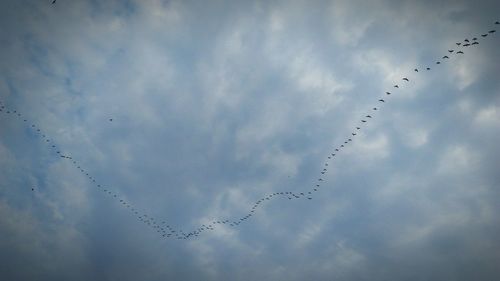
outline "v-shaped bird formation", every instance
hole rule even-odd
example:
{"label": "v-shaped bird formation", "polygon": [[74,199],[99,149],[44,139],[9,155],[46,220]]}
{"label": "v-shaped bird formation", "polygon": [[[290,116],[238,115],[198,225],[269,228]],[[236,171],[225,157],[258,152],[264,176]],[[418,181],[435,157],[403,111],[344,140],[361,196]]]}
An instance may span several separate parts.
{"label": "v-shaped bird formation", "polygon": [[[0,112],[15,117],[28,126],[47,146],[54,154],[70,163],[83,175],[88,178],[92,185],[128,210],[140,221],[160,234],[163,238],[173,238],[181,240],[185,240],[197,237],[205,231],[212,231],[221,226],[235,227],[245,222],[253,216],[258,209],[272,200],[278,198],[289,200],[294,200],[303,199],[312,200],[325,182],[325,176],[328,172],[329,163],[334,160],[343,149],[352,142],[361,130],[368,125],[369,121],[375,117],[375,113],[380,111],[382,107],[388,100],[390,95],[397,93],[386,91],[384,95],[377,100],[378,105],[374,107],[359,120],[360,124],[356,126],[345,140],[338,146],[333,148],[329,153],[320,173],[320,177],[308,188],[300,192],[295,192],[290,190],[275,192],[266,195],[255,201],[247,213],[241,217],[230,219],[216,219],[209,223],[201,225],[195,229],[188,231],[175,227],[170,223],[164,220],[159,220],[148,214],[141,211],[110,188],[101,184],[75,159],[68,153],[62,151],[57,145],[54,140],[48,137],[38,125],[28,120],[19,112],[8,107],[0,100]],[[480,44],[478,37],[474,37],[470,40],[467,38],[462,41],[456,43],[456,48],[447,50],[448,54],[443,56],[441,62],[440,60],[433,62],[439,66],[444,60],[448,60],[455,56],[463,55],[466,48]],[[401,78],[401,84],[396,84],[392,87],[397,91],[400,91],[406,83],[411,83],[412,80],[406,76]],[[427,65],[414,68],[413,73],[419,75],[421,70],[430,71],[431,67]],[[485,38],[495,33],[496,29],[492,29],[480,35],[480,37]],[[500,24],[497,20],[494,25]],[[113,121],[112,117],[108,121]]]}

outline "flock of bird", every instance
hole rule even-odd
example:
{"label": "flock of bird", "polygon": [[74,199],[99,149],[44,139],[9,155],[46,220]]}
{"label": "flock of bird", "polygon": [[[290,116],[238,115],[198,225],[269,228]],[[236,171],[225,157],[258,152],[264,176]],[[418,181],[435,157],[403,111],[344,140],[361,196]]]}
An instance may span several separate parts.
{"label": "flock of bird", "polygon": [[[377,105],[361,118],[359,125],[355,127],[347,138],[338,146],[332,149],[323,165],[319,178],[314,183],[311,187],[302,192],[284,191],[270,193],[254,202],[248,213],[239,218],[233,219],[224,219],[214,220],[209,223],[203,224],[191,231],[187,232],[177,228],[165,221],[159,220],[135,207],[129,202],[125,200],[118,194],[109,188],[101,184],[75,159],[67,153],[63,153],[54,140],[48,137],[39,126],[31,122],[27,119],[19,112],[8,107],[0,100],[0,113],[14,116],[29,126],[37,136],[39,136],[57,156],[68,161],[99,190],[118,202],[125,208],[131,212],[137,219],[160,234],[163,238],[172,238],[184,240],[196,237],[206,231],[212,231],[221,226],[235,227],[243,223],[249,219],[254,215],[258,208],[273,199],[278,198],[282,198],[288,200],[294,200],[301,199],[312,200],[314,194],[318,192],[325,181],[325,177],[328,172],[329,163],[344,149],[349,145],[368,122],[374,117],[374,112],[381,110],[381,105],[387,102],[389,97],[394,92],[386,91],[383,96],[378,99]],[[464,40],[460,42],[456,42],[456,48],[448,50],[447,54],[440,59],[433,64],[439,65],[446,60],[450,59],[453,54],[459,56],[464,54],[464,49],[479,44],[478,36],[484,38],[496,32],[493,28],[492,30],[473,38]],[[402,84],[394,84],[393,89],[399,89],[411,81],[408,77],[401,77]],[[425,71],[431,71],[431,66],[427,66],[420,68],[415,68],[413,72],[418,73],[425,69]],[[498,25],[500,24],[497,20],[494,24]],[[111,117],[108,121],[112,121]]]}

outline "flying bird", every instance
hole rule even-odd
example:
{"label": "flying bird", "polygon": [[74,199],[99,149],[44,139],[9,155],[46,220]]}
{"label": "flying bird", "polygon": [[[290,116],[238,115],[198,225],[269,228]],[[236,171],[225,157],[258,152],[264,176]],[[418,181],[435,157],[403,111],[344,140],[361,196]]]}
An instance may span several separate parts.
{"label": "flying bird", "polygon": [[377,100],[379,101],[382,102],[386,102],[382,99]]}
{"label": "flying bird", "polygon": [[467,39],[465,39],[464,42],[469,42],[469,40]]}
{"label": "flying bird", "polygon": [[57,3],[56,2],[56,0],[53,0],[52,3],[53,4]]}
{"label": "flying bird", "polygon": [[111,122],[114,120],[111,118],[108,120]]}
{"label": "flying bird", "polygon": [[495,30],[490,30],[489,33],[495,33],[497,31]]}
{"label": "flying bird", "polygon": [[453,53],[455,51],[453,50],[448,50],[449,53]]}
{"label": "flying bird", "polygon": [[489,34],[483,34],[480,36],[485,37]]}
{"label": "flying bird", "polygon": [[390,95],[391,93],[390,92],[386,92],[386,95]]}
{"label": "flying bird", "polygon": [[373,117],[371,115],[367,115],[364,117],[371,118]]}
{"label": "flying bird", "polygon": [[408,82],[409,82],[409,79],[405,77],[401,80],[404,80]]}
{"label": "flying bird", "polygon": [[457,42],[456,45],[459,46],[462,44],[459,42]]}
{"label": "flying bird", "polygon": [[443,55],[443,59],[449,59],[449,57],[445,55],[444,57]]}
{"label": "flying bird", "polygon": [[466,47],[467,47],[471,45],[472,44],[467,43],[467,44],[462,45]]}
{"label": "flying bird", "polygon": [[500,24],[500,22],[498,21],[495,22],[496,25]]}
{"label": "flying bird", "polygon": [[465,54],[461,51],[458,51],[457,54]]}
{"label": "flying bird", "polygon": [[366,123],[364,122],[368,122],[365,120],[361,120],[361,122]]}
{"label": "flying bird", "polygon": [[476,41],[478,39],[475,37],[471,40]]}
{"label": "flying bird", "polygon": [[432,68],[427,67],[426,70],[430,70]]}
{"label": "flying bird", "polygon": [[477,42],[473,42],[472,45],[476,45],[480,43],[476,41]]}
{"label": "flying bird", "polygon": [[373,110],[377,110],[376,106],[375,108],[374,106]]}
{"label": "flying bird", "polygon": [[360,127],[356,127],[357,130],[360,130]]}
{"label": "flying bird", "polygon": [[399,88],[399,86],[398,85],[394,85],[395,88]]}
{"label": "flying bird", "polygon": [[418,69],[416,68],[413,70],[416,72],[418,72]]}

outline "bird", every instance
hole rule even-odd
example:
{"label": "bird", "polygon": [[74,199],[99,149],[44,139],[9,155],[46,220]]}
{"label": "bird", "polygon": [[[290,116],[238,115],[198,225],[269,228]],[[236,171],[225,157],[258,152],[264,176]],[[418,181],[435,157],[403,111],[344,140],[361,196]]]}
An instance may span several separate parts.
{"label": "bird", "polygon": [[449,57],[445,55],[444,57],[443,55],[443,59],[448,59]]}
{"label": "bird", "polygon": [[368,122],[365,120],[361,120],[361,122],[366,123],[364,122]]}
{"label": "bird", "polygon": [[34,191],[34,188],[31,188],[32,191]]}
{"label": "bird", "polygon": [[477,42],[473,42],[472,45],[476,45],[480,43],[476,41]]}
{"label": "bird", "polygon": [[57,3],[56,2],[56,0],[53,0],[52,3],[53,4]]}
{"label": "bird", "polygon": [[500,24],[500,22],[498,21],[495,22],[496,25]]}
{"label": "bird", "polygon": [[356,133],[352,133],[353,137],[354,136],[358,135]]}
{"label": "bird", "polygon": [[465,54],[461,51],[458,51],[457,54]]}
{"label": "bird", "polygon": [[480,36],[485,37],[489,34],[483,34]]}
{"label": "bird", "polygon": [[391,93],[390,92],[386,92],[386,95],[390,95]]}
{"label": "bird", "polygon": [[430,70],[432,68],[427,67],[426,70]]}
{"label": "bird", "polygon": [[467,39],[465,39],[464,42],[469,42],[469,40]]}
{"label": "bird", "polygon": [[490,30],[489,33],[495,33],[497,31],[495,30]]}
{"label": "bird", "polygon": [[399,86],[398,85],[394,85],[394,88],[399,88]]}
{"label": "bird", "polygon": [[378,109],[375,107],[372,109],[376,111]]}
{"label": "bird", "polygon": [[409,79],[405,77],[401,80],[404,80],[408,82],[409,82]]}
{"label": "bird", "polygon": [[449,53],[453,53],[455,51],[453,50],[448,50]]}
{"label": "bird", "polygon": [[108,120],[111,122],[114,120],[111,118]]}
{"label": "bird", "polygon": [[416,72],[418,72],[418,69],[416,68],[413,70]]}
{"label": "bird", "polygon": [[380,99],[377,101],[384,102],[386,101],[382,99]]}
{"label": "bird", "polygon": [[471,45],[472,44],[467,43],[467,44],[462,45],[466,47],[467,47]]}
{"label": "bird", "polygon": [[364,117],[371,118],[373,117],[371,115],[367,115]]}
{"label": "bird", "polygon": [[462,44],[459,42],[457,42],[456,45],[459,46]]}
{"label": "bird", "polygon": [[357,130],[360,130],[360,127],[356,127]]}
{"label": "bird", "polygon": [[475,37],[471,40],[476,41],[478,39]]}
{"label": "bird", "polygon": [[436,64],[440,64],[440,61],[437,61]]}

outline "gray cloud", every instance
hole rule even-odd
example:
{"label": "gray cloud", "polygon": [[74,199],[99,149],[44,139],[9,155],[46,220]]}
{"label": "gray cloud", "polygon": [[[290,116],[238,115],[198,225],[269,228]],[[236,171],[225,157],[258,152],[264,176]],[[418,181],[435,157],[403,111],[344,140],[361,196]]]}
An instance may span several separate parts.
{"label": "gray cloud", "polygon": [[[65,154],[73,156],[99,182],[141,210],[187,231],[218,218],[236,219],[247,212],[262,195],[281,190],[301,191],[315,184],[326,158],[350,133],[368,111],[375,116],[330,166],[325,182],[313,200],[275,200],[261,208],[253,218],[236,228],[222,227],[189,241],[164,240],[114,200],[96,189],[86,177],[50,149],[19,118],[0,113],[0,273],[5,280],[257,280],[374,280],[405,279],[496,280],[499,260],[498,177],[500,106],[498,35],[480,38],[480,44],[440,65],[434,63],[459,41],[490,29],[499,15],[496,1],[369,1],[216,2],[170,1],[59,1],[55,4],[27,1],[3,1],[0,11],[0,97],[4,104],[16,109],[42,129]],[[378,112],[370,111],[387,89],[393,93]],[[394,91],[395,82],[405,86]],[[422,71],[429,64],[433,71]],[[408,75],[409,83],[400,80]]]}

